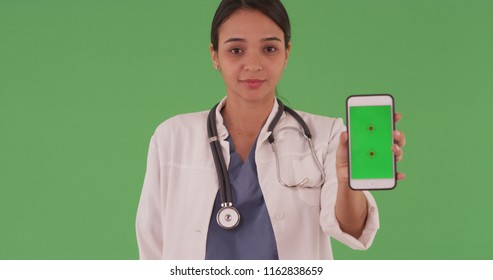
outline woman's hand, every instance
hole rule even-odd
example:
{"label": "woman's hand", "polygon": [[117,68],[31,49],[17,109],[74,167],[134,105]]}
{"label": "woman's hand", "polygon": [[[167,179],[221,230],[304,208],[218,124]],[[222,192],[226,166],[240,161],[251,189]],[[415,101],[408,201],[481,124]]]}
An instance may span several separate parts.
{"label": "woman's hand", "polygon": [[[342,132],[340,136],[340,141],[336,155],[336,171],[339,185],[349,186],[348,173],[348,139],[347,132]],[[401,131],[395,130],[393,134],[394,143],[391,148],[396,158],[397,162],[401,161],[404,153],[403,148],[406,142],[405,134]],[[405,174],[397,171],[397,179],[402,180],[406,178]],[[396,113],[395,116],[395,121],[396,123],[400,121],[402,117],[402,113]]]}
{"label": "woman's hand", "polygon": [[[365,227],[367,215],[367,201],[362,191],[354,191],[349,188],[348,171],[348,139],[347,132],[342,132],[340,136],[340,141],[336,155],[336,170],[338,181],[338,188],[336,204],[335,208],[336,216],[339,222],[340,228],[345,232],[356,238],[360,237]],[[394,143],[391,148],[398,162],[403,159],[403,146],[405,145],[406,139],[404,133],[396,130],[393,134]],[[397,179],[402,181],[406,176],[402,173],[397,173]],[[399,113],[395,115],[395,121],[397,122],[401,119],[402,115]]]}

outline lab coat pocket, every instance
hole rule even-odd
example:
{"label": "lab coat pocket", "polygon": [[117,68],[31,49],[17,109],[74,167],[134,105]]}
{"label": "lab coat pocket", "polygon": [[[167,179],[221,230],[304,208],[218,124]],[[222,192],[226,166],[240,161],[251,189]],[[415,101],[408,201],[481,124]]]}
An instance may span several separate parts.
{"label": "lab coat pocket", "polygon": [[312,187],[319,185],[322,179],[322,175],[311,153],[305,156],[292,158],[293,172],[293,176],[296,184],[301,182],[305,180],[308,180],[306,184],[307,187],[298,187],[296,188],[300,198],[307,206],[320,206],[321,187]]}

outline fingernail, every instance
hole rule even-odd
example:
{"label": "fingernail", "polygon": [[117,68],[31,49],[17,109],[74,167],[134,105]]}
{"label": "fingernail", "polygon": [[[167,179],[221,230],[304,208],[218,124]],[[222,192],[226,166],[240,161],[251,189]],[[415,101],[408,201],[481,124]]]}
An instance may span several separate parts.
{"label": "fingernail", "polygon": [[394,131],[394,135],[397,137],[401,136],[400,135],[400,132],[398,131]]}

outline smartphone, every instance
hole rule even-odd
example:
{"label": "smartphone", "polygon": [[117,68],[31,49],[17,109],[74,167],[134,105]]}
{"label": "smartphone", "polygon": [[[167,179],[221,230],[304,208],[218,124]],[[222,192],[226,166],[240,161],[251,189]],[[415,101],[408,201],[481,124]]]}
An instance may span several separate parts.
{"label": "smartphone", "polygon": [[396,162],[392,147],[394,143],[393,136],[393,132],[395,128],[394,117],[394,98],[389,94],[378,94],[374,95],[353,95],[349,97],[346,102],[346,110],[348,139],[349,166],[348,170],[349,174],[349,185],[352,190],[386,190],[395,188],[396,184]]}

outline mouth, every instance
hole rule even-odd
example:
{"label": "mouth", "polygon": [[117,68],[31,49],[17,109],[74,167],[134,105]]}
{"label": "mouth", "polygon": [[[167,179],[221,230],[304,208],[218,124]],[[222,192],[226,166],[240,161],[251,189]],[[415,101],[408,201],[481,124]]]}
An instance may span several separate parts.
{"label": "mouth", "polygon": [[240,82],[244,84],[247,87],[251,89],[255,89],[260,87],[265,81],[266,80],[254,79],[246,79],[244,80],[240,80]]}

